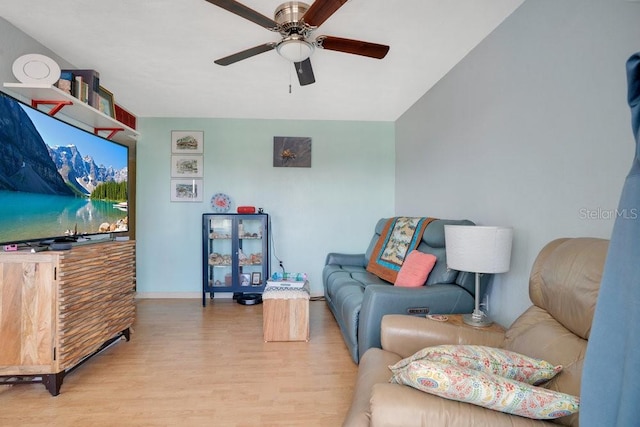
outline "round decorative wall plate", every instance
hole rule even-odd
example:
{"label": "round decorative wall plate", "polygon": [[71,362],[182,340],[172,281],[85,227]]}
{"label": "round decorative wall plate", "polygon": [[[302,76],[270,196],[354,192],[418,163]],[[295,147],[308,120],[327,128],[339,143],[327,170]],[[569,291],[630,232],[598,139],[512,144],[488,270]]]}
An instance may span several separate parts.
{"label": "round decorative wall plate", "polygon": [[231,207],[231,200],[229,196],[223,193],[214,194],[211,200],[211,205],[213,210],[218,213],[225,213],[229,211]]}
{"label": "round decorative wall plate", "polygon": [[52,59],[46,56],[38,54],[27,54],[16,59],[13,64],[12,69],[14,76],[22,83],[32,84],[35,83],[52,85],[58,81],[61,74],[61,70],[58,64]]}

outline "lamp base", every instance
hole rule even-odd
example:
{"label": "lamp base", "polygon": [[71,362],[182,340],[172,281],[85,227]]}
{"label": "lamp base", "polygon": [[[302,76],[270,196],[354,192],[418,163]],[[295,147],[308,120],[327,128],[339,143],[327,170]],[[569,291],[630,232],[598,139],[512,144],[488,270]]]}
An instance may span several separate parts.
{"label": "lamp base", "polygon": [[471,314],[463,314],[463,321],[464,323],[474,327],[487,327],[492,325],[493,321],[484,313],[480,311],[479,313],[475,312]]}

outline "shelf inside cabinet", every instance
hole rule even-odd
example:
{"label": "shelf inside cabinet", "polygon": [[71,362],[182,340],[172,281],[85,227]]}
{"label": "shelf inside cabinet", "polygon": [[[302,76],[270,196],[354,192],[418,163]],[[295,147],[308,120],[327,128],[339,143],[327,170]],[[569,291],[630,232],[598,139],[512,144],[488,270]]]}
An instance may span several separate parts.
{"label": "shelf inside cabinet", "polygon": [[4,83],[5,92],[16,94],[31,100],[33,106],[48,105],[53,107],[49,110],[43,110],[51,115],[60,114],[75,120],[92,128],[95,133],[118,142],[131,142],[136,140],[139,135],[137,131],[107,115],[52,85],[42,84]]}

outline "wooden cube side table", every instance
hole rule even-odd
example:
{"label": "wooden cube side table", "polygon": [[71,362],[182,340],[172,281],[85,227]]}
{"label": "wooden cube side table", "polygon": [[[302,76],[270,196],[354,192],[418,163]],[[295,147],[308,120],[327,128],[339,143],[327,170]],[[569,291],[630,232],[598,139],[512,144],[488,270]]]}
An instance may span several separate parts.
{"label": "wooden cube side table", "polygon": [[270,286],[268,283],[262,295],[263,303],[263,337],[265,342],[274,341],[309,341],[309,309],[310,289],[307,281],[303,287],[296,288],[283,286]]}

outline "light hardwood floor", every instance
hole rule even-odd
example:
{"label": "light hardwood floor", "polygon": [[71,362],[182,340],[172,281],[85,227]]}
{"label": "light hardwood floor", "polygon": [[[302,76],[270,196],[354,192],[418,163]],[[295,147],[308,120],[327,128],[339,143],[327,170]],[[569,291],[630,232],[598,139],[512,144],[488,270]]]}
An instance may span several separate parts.
{"label": "light hardwood floor", "polygon": [[350,404],[357,368],[350,358],[337,326],[324,301],[310,301],[310,342],[264,342],[262,336],[262,305],[243,306],[227,299],[216,299],[203,308],[199,300],[138,300],[137,316],[130,342],[120,341],[66,376],[59,395],[53,398],[41,384],[18,384],[0,389],[0,426],[197,426],[340,426]]}

